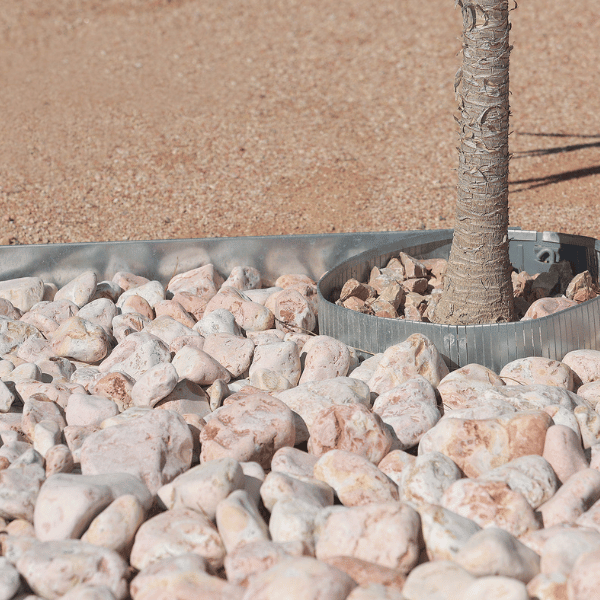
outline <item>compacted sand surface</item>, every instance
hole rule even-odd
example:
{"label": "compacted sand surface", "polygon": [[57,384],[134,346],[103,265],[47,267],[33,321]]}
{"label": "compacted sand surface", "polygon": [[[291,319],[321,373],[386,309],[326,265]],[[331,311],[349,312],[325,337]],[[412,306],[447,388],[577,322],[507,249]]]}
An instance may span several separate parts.
{"label": "compacted sand surface", "polygon": [[[12,244],[410,229],[451,227],[455,184],[454,75],[460,64],[461,14],[452,1],[276,0],[55,0],[50,3],[24,0],[3,3],[0,12],[0,244]],[[525,228],[597,235],[599,218],[594,211],[600,174],[600,71],[600,21],[595,0],[568,0],[558,3],[530,0],[513,12],[511,71],[512,106],[511,223]]]}

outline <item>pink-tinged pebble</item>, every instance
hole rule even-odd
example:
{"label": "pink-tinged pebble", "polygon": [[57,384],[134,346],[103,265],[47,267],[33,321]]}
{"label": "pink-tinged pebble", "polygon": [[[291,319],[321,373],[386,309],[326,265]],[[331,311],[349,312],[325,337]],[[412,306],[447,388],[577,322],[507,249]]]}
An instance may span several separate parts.
{"label": "pink-tinged pebble", "polygon": [[[403,587],[405,582],[406,576],[401,570],[389,568],[379,564],[352,557],[343,556],[329,557],[322,561],[344,572],[361,586],[365,586],[363,590],[369,586],[373,588],[379,588],[388,592],[383,598],[385,600],[401,599],[400,591]],[[348,599],[352,600],[352,593],[356,599],[356,591],[361,588],[355,588]]]}
{"label": "pink-tinged pebble", "polygon": [[[17,568],[31,589],[40,596],[48,600],[56,600],[62,597],[78,584],[106,586],[111,590],[116,600],[125,600],[128,595],[128,586],[127,582],[128,566],[121,556],[110,550],[77,540],[44,541],[35,544],[21,556],[17,562]],[[98,564],[102,564],[102,569],[98,569]]]}
{"label": "pink-tinged pebble", "polygon": [[178,382],[178,374],[174,366],[169,362],[164,362],[153,366],[144,373],[133,386],[131,390],[131,395],[132,403],[136,406],[147,406],[152,407],[165,398],[174,390]]}
{"label": "pink-tinged pebble", "polygon": [[82,541],[113,550],[128,560],[135,534],[144,521],[147,512],[140,500],[134,494],[125,494],[118,497],[93,519],[82,536]]}
{"label": "pink-tinged pebble", "polygon": [[24,519],[33,523],[34,508],[40,488],[45,478],[45,472],[41,464],[19,464],[16,460],[10,467],[0,470],[0,487],[2,491],[0,495],[0,518],[11,520],[16,519]]}
{"label": "pink-tinged pebble", "polygon": [[282,560],[290,558],[293,554],[290,550],[290,544],[277,543],[269,540],[258,540],[236,547],[233,551],[229,552],[225,558],[224,565],[227,576],[227,580],[231,583],[246,587],[252,577],[267,570]]}
{"label": "pink-tinged pebble", "polygon": [[0,319],[0,356],[16,350],[27,338],[32,337],[43,338],[42,332],[35,327],[21,320],[17,321],[6,319]]}
{"label": "pink-tinged pebble", "polygon": [[302,450],[289,446],[278,449],[273,456],[271,464],[271,470],[285,473],[291,476],[298,476],[313,477],[313,468],[319,458]]}
{"label": "pink-tinged pebble", "polygon": [[49,477],[41,487],[37,500],[34,513],[35,536],[42,541],[57,540],[80,537],[94,518],[116,498],[125,494],[133,494],[147,511],[150,507],[153,500],[147,488],[137,477],[123,473],[116,473],[91,477],[75,474],[60,473]]}
{"label": "pink-tinged pebble", "polygon": [[380,417],[362,404],[351,404],[347,405],[333,405],[322,410],[316,415],[309,430],[308,451],[317,456],[321,456],[333,449],[345,450],[363,456],[373,463],[378,464],[388,452],[392,445],[392,435]]}
{"label": "pink-tinged pebble", "polygon": [[0,282],[0,298],[8,300],[14,307],[23,312],[30,310],[34,305],[42,300],[44,292],[44,282],[39,277],[24,277],[22,278],[7,280]]}
{"label": "pink-tinged pebble", "polygon": [[217,571],[222,565],[226,552],[220,535],[216,527],[210,519],[201,513],[185,508],[164,511],[151,518],[141,525],[136,534],[130,557],[130,563],[135,569],[142,570],[154,562],[169,557],[194,552],[205,559],[212,570]]}
{"label": "pink-tinged pebble", "polygon": [[222,285],[224,281],[223,277],[218,273],[213,264],[209,264],[175,275],[169,282],[166,289],[173,294],[181,292],[185,292],[206,298],[207,300],[214,296]]}
{"label": "pink-tinged pebble", "polygon": [[79,317],[72,317],[63,322],[50,336],[52,348],[57,355],[75,359],[83,362],[92,363],[103,359],[107,354],[110,348],[110,343],[107,335],[103,328]]}
{"label": "pink-tinged pebble", "polygon": [[144,327],[143,331],[154,335],[163,341],[168,347],[177,337],[186,336],[200,335],[192,329],[182,324],[178,321],[168,315],[163,315],[156,318]]}
{"label": "pink-tinged pebble", "polygon": [[256,268],[249,266],[235,266],[231,271],[227,279],[224,281],[223,286],[228,286],[233,287],[242,291],[260,288],[261,284],[261,277],[260,273]]}
{"label": "pink-tinged pebble", "polygon": [[567,598],[570,600],[590,600],[596,596],[600,587],[600,550],[596,550],[591,552],[584,554],[578,558],[574,565],[567,583]]}
{"label": "pink-tinged pebble", "polygon": [[154,320],[155,314],[149,302],[144,297],[134,294],[130,294],[123,300],[119,302],[118,306],[122,314],[132,313],[141,315],[150,321]]}
{"label": "pink-tinged pebble", "polygon": [[316,546],[316,557],[321,560],[337,556],[348,556],[375,563],[392,569],[396,569],[406,574],[416,565],[421,549],[420,517],[418,513],[407,504],[396,502],[381,502],[363,506],[331,511],[321,526]]}
{"label": "pink-tinged pebble", "polygon": [[127,272],[123,271],[119,271],[112,277],[112,282],[116,284],[124,291],[136,287],[143,285],[149,281],[147,278]]}
{"label": "pink-tinged pebble", "polygon": [[489,527],[474,534],[462,547],[454,557],[454,561],[476,577],[497,576],[511,577],[526,584],[540,572],[540,556],[522,543],[515,537],[503,529],[493,527]]}
{"label": "pink-tinged pebble", "polygon": [[33,436],[35,426],[42,421],[49,420],[54,421],[62,431],[67,424],[58,405],[53,402],[38,400],[33,397],[29,397],[24,403],[22,410],[21,426],[23,433],[31,439]]}
{"label": "pink-tinged pebble", "polygon": [[150,323],[150,318],[138,313],[132,312],[124,313],[115,316],[112,322],[112,331],[117,343],[122,343],[129,334],[136,332],[141,332],[146,325]]}
{"label": "pink-tinged pebble", "polygon": [[559,572],[567,575],[571,572],[575,562],[583,554],[600,549],[600,533],[595,530],[590,530],[582,529],[580,530],[570,530],[558,533],[550,538],[544,545],[541,551],[541,572],[547,574]]}
{"label": "pink-tinged pebble", "polygon": [[176,370],[180,379],[187,379],[200,385],[211,385],[215,380],[219,379],[227,382],[231,379],[231,375],[227,369],[211,356],[203,350],[199,350],[190,346],[184,346],[173,358],[172,363]]}
{"label": "pink-tinged pebble", "polygon": [[307,298],[297,290],[290,288],[277,293],[274,304],[275,327],[283,332],[313,332],[317,323],[317,318],[313,307]]}
{"label": "pink-tinged pebble", "polygon": [[286,600],[318,600],[326,598],[330,600],[345,600],[352,589],[356,587],[356,582],[343,572],[311,557],[292,557],[281,561],[269,569],[251,578],[244,597],[245,600],[281,600],[282,590],[285,590]]}
{"label": "pink-tinged pebble", "polygon": [[250,377],[258,370],[267,370],[281,375],[287,379],[292,386],[296,386],[299,381],[301,373],[301,363],[299,351],[297,345],[292,342],[281,341],[270,344],[265,344],[255,347],[253,358],[249,370]]}
{"label": "pink-tinged pebble", "polygon": [[121,412],[131,407],[133,402],[131,396],[131,394],[135,381],[132,377],[124,373],[118,372],[113,372],[105,374],[99,372],[99,377],[95,378],[95,382],[91,384],[89,390],[91,394],[103,396],[114,401]]}
{"label": "pink-tinged pebble", "polygon": [[581,350],[575,350],[568,353],[564,357],[562,362],[570,367],[577,376],[579,385],[589,383],[600,379],[600,350],[583,349]]}
{"label": "pink-tinged pebble", "polygon": [[157,303],[154,307],[155,314],[157,318],[164,315],[169,316],[183,325],[191,329],[195,326],[196,320],[180,303],[175,300],[164,300]]}
{"label": "pink-tinged pebble", "polygon": [[531,598],[538,598],[541,600],[567,600],[567,583],[568,577],[562,573],[556,573],[548,574],[548,575],[541,573],[535,576],[527,585],[527,592]]}
{"label": "pink-tinged pebble", "polygon": [[347,375],[350,364],[350,352],[347,345],[329,336],[320,335],[314,337],[306,342],[303,347],[303,351],[306,355],[303,371],[299,381],[300,384],[310,381],[318,381]]}
{"label": "pink-tinged pebble", "polygon": [[266,307],[250,300],[240,291],[232,287],[222,287],[216,295],[207,303],[204,314],[207,315],[217,309],[225,309],[232,313],[238,326],[245,330],[252,331],[260,331],[269,329],[274,325],[273,313]]}
{"label": "pink-tinged pebble", "polygon": [[529,385],[536,384],[551,385],[564,388],[570,391],[574,391],[573,372],[569,366],[561,362],[541,357],[528,357],[516,360],[504,366],[500,372],[500,376],[507,385]]}
{"label": "pink-tinged pebble", "polygon": [[461,478],[462,474],[454,462],[443,454],[438,452],[430,452],[417,457],[415,461],[403,468],[399,486],[402,499],[418,506],[423,503],[440,504],[445,490],[453,483]]}
{"label": "pink-tinged pebble", "polygon": [[106,373],[116,371],[122,372],[137,380],[146,371],[153,366],[162,362],[171,362],[171,354],[167,345],[157,337],[144,332],[130,334],[114,348],[112,352],[99,366],[100,371]]}
{"label": "pink-tinged pebble", "polygon": [[531,530],[539,529],[540,525],[533,510],[523,495],[510,489],[506,483],[495,481],[491,482],[466,479],[461,479],[451,484],[444,492],[441,501],[441,505],[448,509],[474,521],[482,527],[494,526],[505,530],[517,537],[526,533]]}
{"label": "pink-tinged pebble", "polygon": [[402,478],[402,472],[413,464],[416,459],[413,455],[401,450],[393,450],[386,455],[377,465],[380,470],[399,486]]}
{"label": "pink-tinged pebble", "polygon": [[218,362],[229,371],[234,378],[239,377],[248,370],[252,361],[255,344],[251,339],[246,338],[227,333],[215,333],[206,337],[205,340],[203,350],[210,355]]}
{"label": "pink-tinged pebble", "polygon": [[420,564],[408,575],[403,590],[404,598],[411,600],[454,600],[453,596],[457,598],[464,598],[464,591],[476,580],[473,576],[453,561],[442,559]]}
{"label": "pink-tinged pebble", "polygon": [[518,457],[533,454],[542,455],[546,431],[552,422],[550,416],[541,411],[528,411],[504,415],[491,419],[443,419],[422,437],[419,447],[419,454],[436,450],[448,455],[468,477],[477,477],[494,468],[505,464]]}
{"label": "pink-tinged pebble", "polygon": [[100,326],[104,329],[107,334],[112,335],[112,322],[118,311],[117,307],[111,300],[105,299],[99,299],[91,302],[82,307],[76,315],[81,318]]}
{"label": "pink-tinged pebble", "polygon": [[190,430],[183,418],[173,411],[163,410],[150,410],[144,416],[124,422],[120,425],[107,428],[87,436],[81,448],[81,467],[83,475],[93,475],[105,473],[130,473],[139,477],[144,481],[153,494],[161,487],[191,466],[193,444]]}
{"label": "pink-tinged pebble", "polygon": [[200,434],[201,450],[201,461],[205,462],[217,458],[229,456],[240,461],[255,461],[265,468],[269,467],[273,454],[281,447],[295,445],[295,429],[292,411],[281,401],[267,394],[257,393],[243,398],[232,404],[228,404],[217,410]]}
{"label": "pink-tinged pebble", "polygon": [[577,305],[577,302],[564,298],[543,297],[533,302],[526,312],[524,317],[520,320],[528,320],[535,319],[547,316]]}
{"label": "pink-tinged pebble", "polygon": [[373,405],[373,412],[381,417],[384,423],[392,429],[395,435],[394,444],[395,449],[407,450],[417,445],[424,434],[434,426],[441,418],[433,386],[423,376],[417,376],[382,393],[375,401]]}
{"label": "pink-tinged pebble", "polygon": [[216,521],[218,530],[227,552],[231,552],[236,548],[251,542],[270,540],[270,535],[267,525],[260,513],[257,506],[251,498],[246,490],[235,490],[218,504],[216,510]]}
{"label": "pink-tinged pebble", "polygon": [[96,291],[97,277],[93,271],[85,271],[66,284],[57,291],[54,297],[54,301],[61,300],[68,300],[81,307],[88,303]]}
{"label": "pink-tinged pebble", "polygon": [[126,290],[119,298],[117,302],[117,307],[122,308],[126,301],[133,296],[138,296],[144,299],[152,309],[155,304],[165,299],[165,290],[162,284],[158,281],[154,280],[133,288]]}
{"label": "pink-tinged pebble", "polygon": [[550,463],[543,457],[536,455],[529,455],[520,457],[504,465],[491,470],[477,478],[484,481],[501,481],[506,483],[511,489],[520,493],[524,496],[533,509],[537,509],[542,504],[554,495],[559,486],[559,481]]}
{"label": "pink-tinged pebble", "polygon": [[65,414],[67,424],[86,427],[97,427],[106,419],[119,414],[120,411],[116,403],[112,400],[103,396],[77,393],[79,394],[72,394],[69,398]]}
{"label": "pink-tinged pebble", "polygon": [[393,388],[419,375],[424,376],[435,388],[449,371],[438,351],[428,338],[420,334],[412,334],[404,342],[389,347],[384,353],[368,383],[371,391],[380,394]]}
{"label": "pink-tinged pebble", "polygon": [[58,444],[51,447],[46,453],[44,457],[45,459],[46,478],[47,478],[56,473],[69,473],[73,471],[74,465],[74,461],[73,456],[69,448],[64,444]]}
{"label": "pink-tinged pebble", "polygon": [[169,348],[172,353],[175,354],[185,346],[191,346],[199,350],[203,350],[204,346],[204,338],[199,335],[184,335],[176,338],[169,344]]}
{"label": "pink-tinged pebble", "polygon": [[588,468],[588,462],[585,456],[580,437],[569,427],[562,425],[553,425],[548,428],[546,433],[543,456],[552,467],[558,478],[561,483],[565,483],[574,473]]}
{"label": "pink-tinged pebble", "polygon": [[399,496],[396,484],[366,458],[344,450],[331,450],[321,457],[314,466],[314,477],[330,485],[335,491],[341,503],[347,506],[354,506],[365,505],[375,502],[383,502],[398,500]]}
{"label": "pink-tinged pebble", "polygon": [[318,506],[323,507],[333,505],[334,497],[334,491],[329,485],[313,477],[293,476],[283,473],[275,471],[271,471],[266,477],[260,488],[260,496],[266,509],[271,511],[277,502],[286,499],[301,498]]}
{"label": "pink-tinged pebble", "polygon": [[167,509],[188,508],[201,512],[211,519],[215,519],[217,505],[233,491],[244,488],[245,482],[244,474],[239,462],[231,458],[214,459],[184,472],[169,483],[159,488],[157,494]]}
{"label": "pink-tinged pebble", "polygon": [[539,507],[539,511],[542,515],[545,528],[561,523],[572,524],[600,498],[600,473],[594,469],[588,468],[576,472],[566,481],[553,497]]}

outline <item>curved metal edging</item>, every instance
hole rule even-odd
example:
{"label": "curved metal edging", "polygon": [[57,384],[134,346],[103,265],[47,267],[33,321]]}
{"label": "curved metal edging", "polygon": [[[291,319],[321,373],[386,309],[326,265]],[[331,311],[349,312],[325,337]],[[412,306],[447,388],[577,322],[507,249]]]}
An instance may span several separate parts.
{"label": "curved metal edging", "polygon": [[[379,249],[373,249],[353,257],[326,273],[318,283],[320,333],[334,337],[354,347],[367,352],[378,353],[416,333],[422,333],[435,344],[451,369],[471,363],[481,364],[497,372],[508,362],[529,356],[542,356],[560,361],[567,352],[581,348],[600,349],[600,297],[558,313],[534,320],[500,324],[455,326],[382,318],[355,312],[330,302],[350,276],[365,281],[372,266],[382,266],[401,250],[418,258],[448,257],[452,239],[452,230],[421,232]],[[570,260],[577,271],[588,269],[597,281],[600,250],[600,242],[592,238],[557,233],[510,230],[510,249],[512,265],[521,270],[526,270],[531,274],[549,270],[551,263],[535,261],[537,255],[553,257],[557,260]]]}

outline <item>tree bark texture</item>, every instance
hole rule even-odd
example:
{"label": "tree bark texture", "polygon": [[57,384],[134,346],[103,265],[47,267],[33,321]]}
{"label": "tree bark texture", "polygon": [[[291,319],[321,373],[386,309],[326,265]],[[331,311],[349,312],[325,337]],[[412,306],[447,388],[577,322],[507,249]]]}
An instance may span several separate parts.
{"label": "tree bark texture", "polygon": [[463,62],[455,80],[459,113],[459,154],[457,198],[453,241],[442,295],[434,314],[434,322],[461,325],[504,322],[513,320],[514,304],[508,248],[509,84],[509,41],[508,0],[459,0],[463,18]]}

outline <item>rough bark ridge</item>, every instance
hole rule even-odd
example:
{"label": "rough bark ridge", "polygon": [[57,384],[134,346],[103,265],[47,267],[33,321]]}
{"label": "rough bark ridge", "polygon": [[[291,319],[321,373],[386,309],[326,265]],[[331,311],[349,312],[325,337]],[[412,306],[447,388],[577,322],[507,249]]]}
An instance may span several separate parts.
{"label": "rough bark ridge", "polygon": [[508,250],[508,210],[509,56],[511,48],[509,44],[508,0],[479,0],[475,2],[458,0],[463,18],[463,62],[455,81],[460,114],[458,119],[460,143],[459,151],[458,190],[453,242],[446,274],[444,290],[434,315],[434,322],[461,325],[513,321],[514,307]]}

